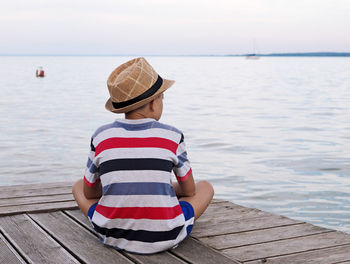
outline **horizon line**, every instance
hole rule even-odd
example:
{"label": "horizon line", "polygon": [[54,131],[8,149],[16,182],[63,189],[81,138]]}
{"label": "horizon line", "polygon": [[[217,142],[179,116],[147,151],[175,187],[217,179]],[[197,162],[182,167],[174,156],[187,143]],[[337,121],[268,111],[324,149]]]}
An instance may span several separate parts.
{"label": "horizon line", "polygon": [[156,57],[187,57],[239,57],[251,55],[256,56],[267,56],[265,57],[272,56],[293,56],[291,57],[300,56],[343,56],[345,57],[350,56],[350,52],[335,52],[323,51],[321,52],[282,52],[264,53],[260,53],[228,54],[111,54],[68,54],[64,54],[44,53],[40,54],[34,53],[33,54],[29,53],[21,54],[22,53],[6,54],[0,54],[0,56],[41,56],[63,56],[61,57],[68,56],[94,56],[98,57],[109,56],[124,57],[137,56],[139,57],[143,56]]}

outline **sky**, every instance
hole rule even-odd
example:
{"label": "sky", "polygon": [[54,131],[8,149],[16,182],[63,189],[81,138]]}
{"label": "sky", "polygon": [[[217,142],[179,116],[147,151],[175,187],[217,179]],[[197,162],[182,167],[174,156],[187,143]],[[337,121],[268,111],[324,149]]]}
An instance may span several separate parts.
{"label": "sky", "polygon": [[217,55],[255,53],[296,52],[318,52],[322,51],[339,52],[350,52],[350,0],[200,0],[80,0],[0,0],[0,54],[5,55],[21,54],[84,55]]}

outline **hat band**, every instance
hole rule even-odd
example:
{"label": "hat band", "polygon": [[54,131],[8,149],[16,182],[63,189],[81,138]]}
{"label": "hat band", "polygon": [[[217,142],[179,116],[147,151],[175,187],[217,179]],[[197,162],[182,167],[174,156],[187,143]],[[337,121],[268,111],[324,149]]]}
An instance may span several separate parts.
{"label": "hat band", "polygon": [[155,83],[146,91],[140,95],[132,99],[122,102],[112,102],[112,104],[115,109],[119,109],[133,104],[148,98],[156,93],[162,85],[163,81],[163,80],[158,74],[158,77]]}

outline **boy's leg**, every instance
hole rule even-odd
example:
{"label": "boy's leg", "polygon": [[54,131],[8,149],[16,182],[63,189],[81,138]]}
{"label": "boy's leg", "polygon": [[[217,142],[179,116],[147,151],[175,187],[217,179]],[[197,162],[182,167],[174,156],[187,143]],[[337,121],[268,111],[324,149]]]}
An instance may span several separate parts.
{"label": "boy's leg", "polygon": [[207,208],[212,199],[214,194],[214,190],[211,184],[207,181],[200,181],[196,183],[196,192],[194,196],[188,197],[182,197],[178,199],[181,201],[185,201],[189,202],[192,206],[194,210],[195,218],[195,220],[198,219]]}
{"label": "boy's leg", "polygon": [[88,212],[90,207],[94,204],[100,200],[98,199],[87,199],[84,194],[83,189],[84,182],[83,179],[80,179],[73,185],[72,192],[75,199],[79,207],[86,217],[87,215],[88,217]]}

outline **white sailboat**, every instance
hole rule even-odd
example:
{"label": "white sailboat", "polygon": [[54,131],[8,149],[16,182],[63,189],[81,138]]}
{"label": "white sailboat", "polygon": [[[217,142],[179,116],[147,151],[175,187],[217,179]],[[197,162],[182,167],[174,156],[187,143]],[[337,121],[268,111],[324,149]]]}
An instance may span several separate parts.
{"label": "white sailboat", "polygon": [[246,54],[245,58],[251,60],[256,60],[260,59],[260,57],[257,53],[257,47],[256,49],[255,39],[253,42],[253,52],[248,54]]}

